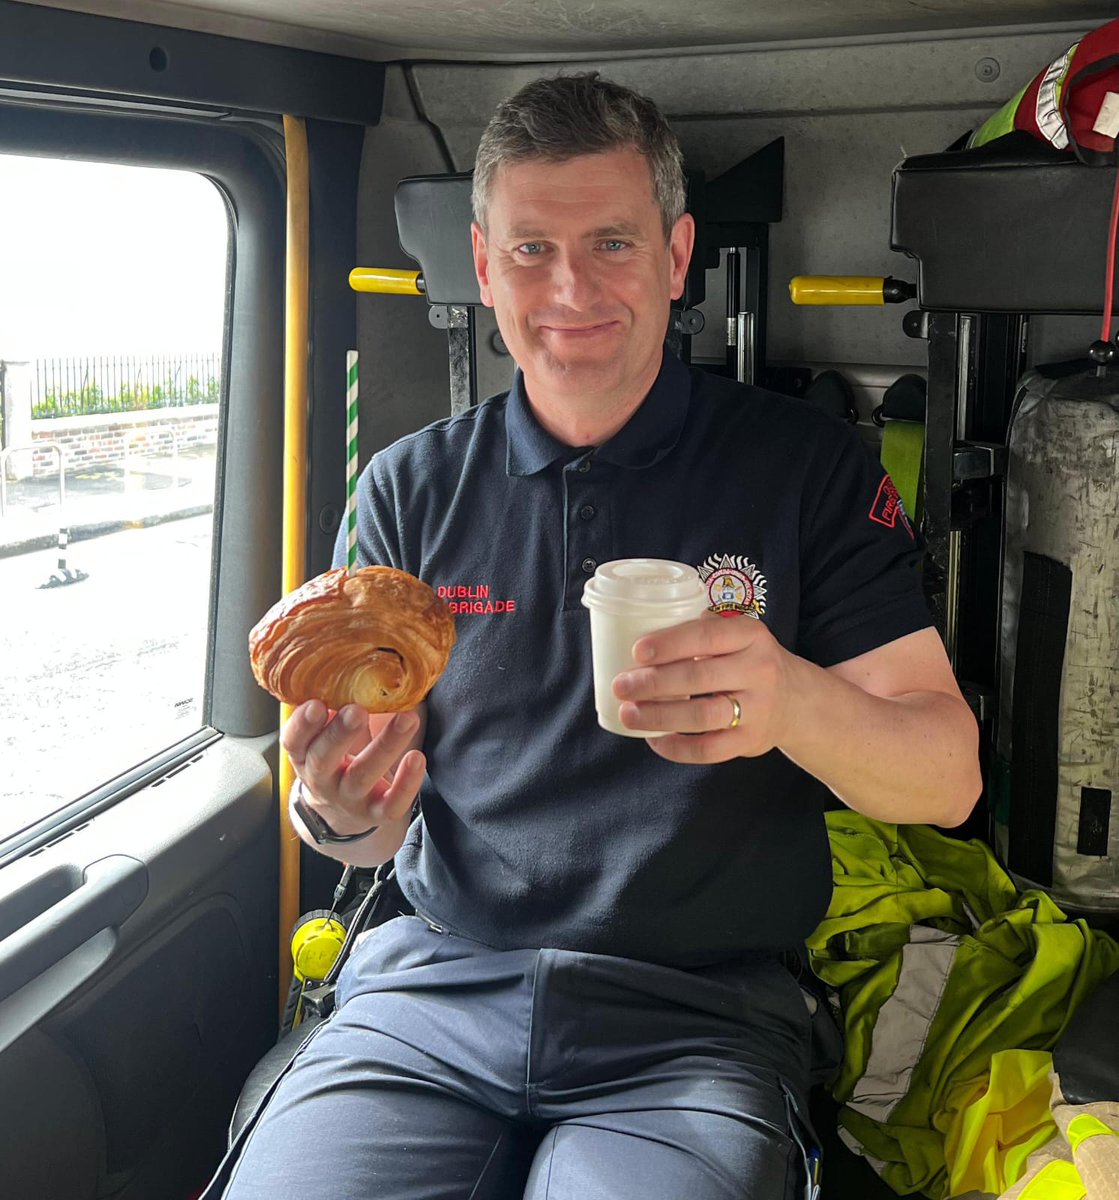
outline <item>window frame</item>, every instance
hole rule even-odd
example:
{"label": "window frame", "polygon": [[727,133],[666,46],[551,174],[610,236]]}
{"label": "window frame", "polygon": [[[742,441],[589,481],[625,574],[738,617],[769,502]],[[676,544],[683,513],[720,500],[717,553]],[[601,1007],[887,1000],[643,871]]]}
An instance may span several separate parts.
{"label": "window frame", "polygon": [[0,867],[77,831],[95,815],[161,778],[169,778],[225,734],[250,738],[276,732],[276,703],[257,687],[251,675],[246,647],[247,630],[279,593],[281,548],[280,509],[282,489],[283,377],[283,260],[285,204],[282,128],[278,119],[249,118],[230,121],[226,113],[178,115],[139,111],[123,113],[55,97],[9,100],[0,94],[0,153],[185,170],[208,177],[220,190],[230,215],[221,409],[219,419],[202,727],[0,842]]}

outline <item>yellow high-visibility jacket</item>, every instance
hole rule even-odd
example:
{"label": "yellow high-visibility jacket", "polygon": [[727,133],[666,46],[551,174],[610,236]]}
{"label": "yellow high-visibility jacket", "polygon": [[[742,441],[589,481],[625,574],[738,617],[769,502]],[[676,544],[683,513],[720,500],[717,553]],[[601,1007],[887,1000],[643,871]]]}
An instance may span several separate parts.
{"label": "yellow high-visibility jacket", "polygon": [[[1019,893],[983,842],[953,840],[924,825],[894,826],[843,811],[828,813],[835,887],[828,913],[807,944],[813,971],[836,992],[845,1040],[844,1059],[833,1092],[841,1103],[841,1136],[901,1195],[920,1191],[937,1200],[959,1193],[961,1172],[946,1160],[946,1135],[961,1144],[960,1124],[973,1100],[990,1092],[992,1058],[1000,1051],[1049,1051],[1091,988],[1119,967],[1119,944],[1080,920],[1070,920],[1044,892]],[[1056,1131],[1047,1112],[1047,1094],[1034,1123],[1028,1117],[1000,1164],[1003,1186],[1024,1168],[1026,1154]],[[1000,1072],[1003,1086],[1037,1088],[1037,1062],[1026,1059]]]}

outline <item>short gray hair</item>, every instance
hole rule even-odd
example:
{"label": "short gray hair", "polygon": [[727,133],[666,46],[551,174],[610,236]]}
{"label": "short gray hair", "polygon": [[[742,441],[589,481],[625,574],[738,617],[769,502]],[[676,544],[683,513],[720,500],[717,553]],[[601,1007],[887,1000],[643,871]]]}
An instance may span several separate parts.
{"label": "short gray hair", "polygon": [[654,199],[660,210],[666,238],[685,209],[685,189],[682,154],[676,137],[652,100],[591,72],[536,80],[500,104],[482,136],[476,157],[472,194],[474,218],[484,229],[490,192],[499,166],[535,159],[560,163],[578,156],[631,147],[644,156],[649,163]]}

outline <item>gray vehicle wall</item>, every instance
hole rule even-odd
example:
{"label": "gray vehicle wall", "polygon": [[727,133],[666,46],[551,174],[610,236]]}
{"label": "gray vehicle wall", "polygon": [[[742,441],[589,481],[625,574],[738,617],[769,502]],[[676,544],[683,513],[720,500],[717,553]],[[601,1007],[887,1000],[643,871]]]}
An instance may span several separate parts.
{"label": "gray vehicle wall", "polygon": [[[985,119],[1085,30],[1069,24],[1036,31],[1009,30],[782,45],[733,52],[608,58],[592,62],[521,65],[432,62],[390,66],[383,122],[366,133],[360,186],[358,248],[361,265],[407,267],[413,265],[397,245],[393,201],[394,185],[404,175],[469,170],[482,129],[497,101],[534,77],[590,68],[650,95],[668,116],[680,137],[688,164],[713,178],[779,135],[786,139],[785,218],[771,229],[768,361],[819,366],[838,364],[856,383],[863,420],[887,384],[904,371],[924,368],[925,346],[901,333],[902,308],[796,308],[788,299],[787,282],[795,273],[890,275],[915,280],[916,263],[889,249],[891,171],[905,156],[940,151]],[[445,335],[429,326],[423,301],[364,295],[357,304],[363,371],[362,457],[448,411]],[[1079,353],[1093,336],[1091,321],[1044,317],[1032,323],[1034,360]],[[724,291],[720,275],[709,273],[706,330],[692,343],[695,358],[722,359]],[[487,312],[479,323],[479,383],[482,396],[508,387],[512,363],[489,348],[492,319]]]}

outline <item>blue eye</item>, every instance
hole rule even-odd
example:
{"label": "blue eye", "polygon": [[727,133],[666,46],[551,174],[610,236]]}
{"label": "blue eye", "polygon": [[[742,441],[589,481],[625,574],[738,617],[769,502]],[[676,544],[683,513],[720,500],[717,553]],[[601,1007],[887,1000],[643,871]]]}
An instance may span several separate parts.
{"label": "blue eye", "polygon": [[529,242],[518,245],[518,252],[531,256],[535,256],[542,252],[543,248],[543,244],[536,242]]}
{"label": "blue eye", "polygon": [[629,244],[619,239],[608,239],[601,244],[606,249],[612,251],[624,250]]}

